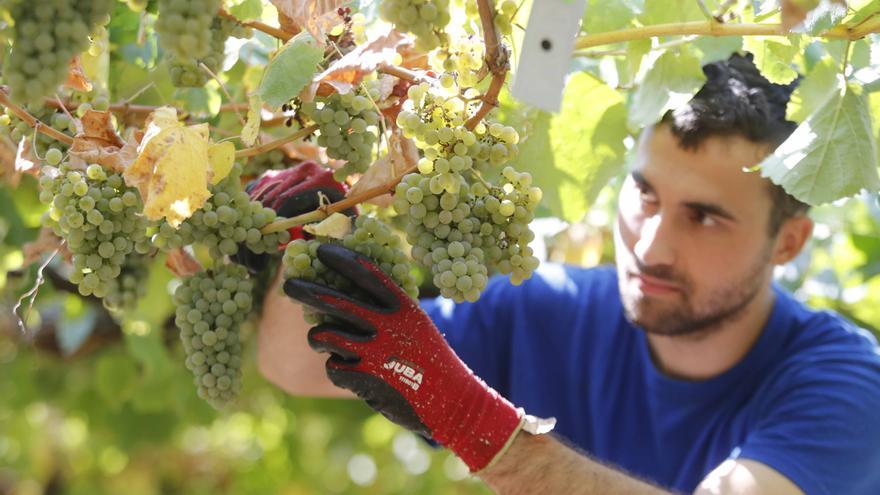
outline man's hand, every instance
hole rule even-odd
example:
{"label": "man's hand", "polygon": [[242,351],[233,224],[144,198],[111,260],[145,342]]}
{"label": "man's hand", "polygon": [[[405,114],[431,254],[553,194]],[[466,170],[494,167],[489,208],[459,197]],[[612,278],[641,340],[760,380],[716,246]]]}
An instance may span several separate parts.
{"label": "man's hand", "polygon": [[357,300],[330,287],[295,279],[286,280],[284,288],[287,295],[332,317],[340,323],[324,323],[309,331],[309,342],[313,349],[332,354],[326,363],[327,374],[334,384],[352,391],[393,422],[432,438],[454,452],[475,472],[484,468],[504,450],[523,424],[523,413],[474,375],[450,348],[426,314],[387,276],[368,259],[341,246],[324,244],[317,251],[318,259],[330,269],[347,278],[366,293],[369,300]]}
{"label": "man's hand", "polygon": [[[288,169],[277,171],[269,171],[247,186],[247,190],[250,197],[261,202],[264,206],[273,208],[280,217],[291,217],[310,212],[321,206],[322,202],[331,203],[341,200],[346,192],[344,186],[333,178],[332,171],[313,162],[309,161]],[[256,254],[240,244],[238,252],[232,259],[246,267],[253,273],[257,273],[265,269],[268,263],[268,256],[264,254]],[[303,236],[301,226],[290,229],[291,239],[297,239]],[[350,210],[345,214],[354,215],[354,210]]]}

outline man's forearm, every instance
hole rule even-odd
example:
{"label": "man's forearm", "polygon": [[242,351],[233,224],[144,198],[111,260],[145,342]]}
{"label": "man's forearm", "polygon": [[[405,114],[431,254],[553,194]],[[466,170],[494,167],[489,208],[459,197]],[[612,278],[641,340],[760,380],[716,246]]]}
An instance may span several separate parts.
{"label": "man's forearm", "polygon": [[532,435],[521,431],[507,452],[493,466],[479,473],[480,478],[500,495],[510,495],[544,493],[548,495],[564,493],[615,495],[620,494],[670,494],[668,492],[601,464],[575,451],[549,435]]}

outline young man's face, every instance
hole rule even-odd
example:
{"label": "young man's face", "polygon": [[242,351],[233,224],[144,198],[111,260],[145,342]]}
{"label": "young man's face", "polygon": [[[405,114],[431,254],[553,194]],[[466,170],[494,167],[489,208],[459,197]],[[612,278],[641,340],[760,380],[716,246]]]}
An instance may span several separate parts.
{"label": "young man's face", "polygon": [[766,156],[767,148],[739,137],[711,137],[694,150],[683,150],[667,125],[659,125],[642,137],[636,161],[621,190],[615,234],[616,259],[622,301],[628,318],[651,334],[680,335],[712,330],[720,324],[737,318],[752,301],[769,286],[773,240],[767,233],[771,202],[766,183],[757,172],[744,172]]}

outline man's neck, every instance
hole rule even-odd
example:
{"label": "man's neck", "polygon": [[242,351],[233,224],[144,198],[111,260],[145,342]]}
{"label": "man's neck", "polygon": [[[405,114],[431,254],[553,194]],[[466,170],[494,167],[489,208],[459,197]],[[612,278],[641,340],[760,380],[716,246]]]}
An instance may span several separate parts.
{"label": "man's neck", "polygon": [[661,372],[671,377],[688,380],[705,380],[721,374],[734,366],[742,360],[759,338],[771,313],[775,298],[773,290],[767,285],[743,311],[739,318],[707,331],[691,335],[677,336],[665,336],[647,333],[648,342],[655,365]]}

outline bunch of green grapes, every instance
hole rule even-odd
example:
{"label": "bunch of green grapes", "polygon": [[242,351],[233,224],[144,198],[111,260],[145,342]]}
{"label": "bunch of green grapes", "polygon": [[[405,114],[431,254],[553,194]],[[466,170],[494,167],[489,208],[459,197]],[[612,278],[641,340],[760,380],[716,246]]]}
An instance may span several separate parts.
{"label": "bunch of green grapes", "polygon": [[[512,27],[514,19],[519,9],[517,2],[513,0],[503,0],[495,13],[494,24],[499,33],[506,36],[510,36],[512,32]],[[466,0],[465,7],[467,16],[473,19],[479,19],[479,12],[477,0]]]}
{"label": "bunch of green grapes", "polygon": [[380,116],[368,97],[353,92],[342,95],[335,93],[327,97],[321,97],[315,101],[302,103],[301,110],[305,116],[320,126],[320,134],[317,143],[326,148],[329,157],[347,161],[346,165],[335,172],[334,177],[338,180],[342,180],[351,173],[360,173],[366,171],[372,161],[372,151],[377,139],[376,131],[370,127],[378,125]]}
{"label": "bunch of green grapes", "polygon": [[108,283],[108,290],[102,301],[103,305],[109,310],[112,315],[120,317],[135,308],[138,300],[144,296],[147,288],[145,282],[148,276],[150,256],[133,253],[126,257],[119,276]]}
{"label": "bunch of green grapes", "polygon": [[211,27],[211,39],[208,53],[204,56],[199,58],[186,58],[173,55],[169,62],[169,71],[173,84],[178,87],[201,87],[211,79],[211,75],[200,66],[201,62],[215,74],[219,74],[224,60],[226,42],[229,37],[248,38],[251,34],[250,30],[229,19],[218,17],[214,17]]}
{"label": "bunch of green grapes", "polygon": [[269,170],[281,170],[286,168],[291,162],[283,151],[277,148],[267,152],[252,157],[244,164],[242,174],[245,177],[259,177],[265,172]]}
{"label": "bunch of green grapes", "polygon": [[108,174],[102,167],[96,164],[89,165],[84,173],[62,164],[61,169],[45,168],[40,180],[40,200],[50,206],[44,221],[57,235],[65,240],[72,257],[73,270],[69,280],[78,285],[79,292],[83,295],[107,296],[120,273],[127,257],[132,251],[143,254],[149,251],[150,245],[146,236],[148,221],[142,214],[142,202],[137,190],[126,186],[121,175],[117,173]]}
{"label": "bunch of green grapes", "polygon": [[279,246],[289,242],[289,233],[285,231],[265,235],[259,230],[276,219],[276,213],[272,208],[264,207],[259,201],[251,200],[241,183],[242,168],[239,164],[235,164],[227,177],[211,188],[211,196],[204,205],[175,229],[172,225],[166,222],[161,223],[152,241],[159,248],[175,249],[198,242],[208,247],[212,256],[216,258],[235,255],[238,251],[239,244],[243,244],[256,254],[277,252]]}
{"label": "bunch of green grapes", "polygon": [[213,21],[221,4],[221,0],[158,0],[159,11],[155,26],[156,32],[159,36],[160,47],[182,60],[200,59],[207,56],[211,50],[212,34],[211,29]]}
{"label": "bunch of green grapes", "polygon": [[[354,222],[354,230],[339,240],[324,238],[313,240],[298,239],[288,244],[282,259],[286,278],[297,278],[327,285],[356,296],[360,293],[348,279],[326,268],[317,257],[317,248],[321,243],[336,242],[369,258],[413,299],[418,298],[418,287],[410,269],[407,256],[401,249],[402,243],[399,237],[393,233],[387,225],[375,218],[360,215]],[[305,310],[306,321],[315,324],[320,323],[324,320],[321,315],[310,310]]]}
{"label": "bunch of green grapes", "polygon": [[448,82],[451,78],[459,87],[474,87],[479,83],[480,71],[483,65],[485,46],[482,39],[475,35],[465,37],[456,37],[448,46],[431,53],[432,67],[442,67],[443,71],[449,74],[445,77],[443,82]]}
{"label": "bunch of green grapes", "polygon": [[4,69],[4,77],[14,100],[31,103],[35,103],[55,93],[57,87],[66,80],[70,60],[89,46],[89,35],[96,26],[108,23],[114,0],[55,0],[51,1],[21,1],[11,5],[9,13],[15,21],[12,48]]}
{"label": "bunch of green grapes", "polygon": [[424,154],[418,164],[418,174],[409,175],[396,187],[393,203],[395,211],[407,218],[407,241],[413,246],[412,257],[431,270],[434,282],[444,296],[459,301],[476,301],[487,284],[489,267],[510,275],[512,283],[518,284],[530,276],[538,261],[527,244],[535,237],[528,225],[541,198],[541,190],[531,185],[531,177],[507,167],[503,170],[501,185],[488,184],[479,174],[504,164],[516,157],[519,136],[513,128],[496,123],[477,125],[473,131],[464,126],[469,110],[462,100],[453,96],[459,93],[454,83],[442,79],[440,89],[424,83],[410,88],[407,101],[396,121],[406,136],[411,137]]}
{"label": "bunch of green grapes", "polygon": [[399,31],[413,33],[416,37],[415,48],[420,51],[429,51],[447,42],[449,37],[444,30],[451,20],[449,9],[449,0],[385,0],[379,4],[380,16],[385,20],[394,24]]}
{"label": "bunch of green grapes", "polygon": [[[5,113],[0,114],[0,132],[9,137],[17,145],[24,137],[30,143],[36,144],[35,152],[37,156],[44,159],[49,165],[56,166],[61,162],[64,152],[68,149],[67,145],[36,131],[26,122],[18,117],[10,110],[6,108]],[[75,132],[75,124],[68,115],[40,104],[29,104],[26,108],[29,113],[42,122],[61,132],[72,136]]]}
{"label": "bunch of green grapes", "polygon": [[253,302],[253,284],[248,278],[247,270],[238,264],[220,265],[212,271],[198,273],[186,279],[175,291],[174,300],[176,305],[175,322],[179,330],[186,356],[185,366],[193,372],[198,395],[216,408],[221,408],[236,398],[241,388],[241,346],[239,328],[251,311]]}

